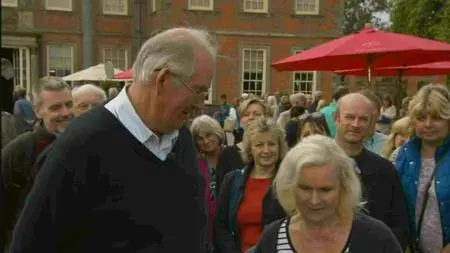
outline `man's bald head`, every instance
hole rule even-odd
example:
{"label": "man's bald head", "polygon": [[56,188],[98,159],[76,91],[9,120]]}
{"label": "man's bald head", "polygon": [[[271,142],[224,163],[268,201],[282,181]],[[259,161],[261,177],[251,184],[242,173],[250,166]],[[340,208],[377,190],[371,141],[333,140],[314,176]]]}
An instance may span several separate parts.
{"label": "man's bald head", "polygon": [[365,96],[359,93],[351,93],[342,97],[338,100],[336,109],[336,113],[340,113],[343,106],[344,108],[348,107],[346,106],[362,108],[366,107],[371,113],[372,106],[373,106],[371,101]]}
{"label": "man's bald head", "polygon": [[363,95],[358,93],[352,93],[341,97],[337,103],[336,112],[334,116],[334,120],[336,125],[336,139],[340,144],[345,143],[360,146],[363,142],[368,133],[371,122],[373,119],[373,106],[371,101]]}

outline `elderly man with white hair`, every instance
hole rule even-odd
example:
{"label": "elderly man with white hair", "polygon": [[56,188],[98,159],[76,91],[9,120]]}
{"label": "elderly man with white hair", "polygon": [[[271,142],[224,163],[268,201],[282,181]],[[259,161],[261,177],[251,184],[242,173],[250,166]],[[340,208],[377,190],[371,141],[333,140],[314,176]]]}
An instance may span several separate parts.
{"label": "elderly man with white hair", "polygon": [[109,252],[144,252],[191,253],[205,252],[206,216],[204,193],[205,182],[198,169],[194,144],[189,130],[184,125],[191,113],[202,109],[215,71],[217,50],[211,35],[203,30],[184,28],[173,28],[155,35],[145,42],[138,53],[132,69],[133,82],[123,88],[118,95],[104,106],[98,106],[82,117],[75,119],[58,139],[42,166],[14,232],[11,249],[14,253],[37,252],[55,253],[76,252],[90,253]]}
{"label": "elderly man with white hair", "polygon": [[277,122],[280,126],[282,129],[286,129],[286,126],[289,121],[294,117],[299,116],[298,113],[305,110],[307,106],[307,98],[305,94],[300,92],[290,95],[289,100],[292,106],[289,110],[282,112],[279,117]]}
{"label": "elderly man with white hair", "polygon": [[74,104],[73,109],[75,116],[79,116],[89,111],[93,108],[105,102],[107,99],[106,93],[103,89],[92,84],[84,84],[84,85],[77,87],[72,90],[72,96]]}

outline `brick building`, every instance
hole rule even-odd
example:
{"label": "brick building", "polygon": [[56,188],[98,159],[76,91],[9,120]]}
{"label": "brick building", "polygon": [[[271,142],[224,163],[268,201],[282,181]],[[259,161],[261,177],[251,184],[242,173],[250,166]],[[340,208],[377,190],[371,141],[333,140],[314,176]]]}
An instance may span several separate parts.
{"label": "brick building", "polygon": [[188,26],[205,28],[216,34],[220,48],[216,77],[208,102],[217,102],[220,95],[224,93],[231,98],[245,92],[261,94],[277,91],[291,92],[300,91],[309,93],[319,89],[324,91],[326,96],[330,95],[332,74],[323,72],[277,72],[271,68],[270,63],[294,53],[340,36],[343,17],[343,0],[2,0],[2,58],[8,59],[14,67],[15,77],[8,81],[10,86],[20,85],[29,89],[42,76],[49,75],[64,76],[101,62],[110,61],[118,68],[126,69],[131,67],[140,45],[154,33],[175,26]]}

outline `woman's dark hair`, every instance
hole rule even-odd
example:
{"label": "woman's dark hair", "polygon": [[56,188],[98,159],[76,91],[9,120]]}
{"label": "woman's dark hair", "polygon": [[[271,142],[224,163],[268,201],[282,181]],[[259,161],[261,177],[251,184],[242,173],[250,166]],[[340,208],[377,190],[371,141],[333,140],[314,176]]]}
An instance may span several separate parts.
{"label": "woman's dark hair", "polygon": [[290,110],[290,114],[291,118],[294,118],[299,116],[305,113],[306,109],[302,107],[298,106],[292,106]]}
{"label": "woman's dark hair", "polygon": [[392,106],[393,102],[392,98],[389,94],[385,94],[383,97],[383,101],[388,101],[389,102],[389,106]]}
{"label": "woman's dark hair", "polygon": [[308,123],[314,129],[319,130],[323,132],[328,136],[330,136],[330,132],[323,114],[319,112],[311,113],[305,113],[298,117],[288,122],[286,126],[286,142],[289,148],[291,148],[295,146],[300,138],[303,127]]}
{"label": "woman's dark hair", "polygon": [[297,130],[297,139],[299,139],[301,135],[301,133],[305,125],[308,124],[315,130],[318,130],[324,133],[325,133],[326,137],[331,135],[324,116],[321,112],[316,112],[311,114],[309,113],[304,114],[298,118],[299,122]]}

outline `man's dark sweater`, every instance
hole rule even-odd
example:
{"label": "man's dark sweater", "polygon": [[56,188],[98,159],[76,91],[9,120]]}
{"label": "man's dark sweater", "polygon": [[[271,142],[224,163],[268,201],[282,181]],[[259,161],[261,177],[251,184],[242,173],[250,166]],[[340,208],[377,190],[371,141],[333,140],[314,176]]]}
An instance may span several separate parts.
{"label": "man's dark sweater", "polygon": [[369,215],[385,223],[392,230],[404,250],[408,242],[408,224],[405,201],[399,176],[393,164],[387,160],[365,149],[359,155],[352,157],[355,161],[358,168],[361,172],[360,176],[362,177],[363,193],[364,197],[367,202],[367,207]]}
{"label": "man's dark sweater", "polygon": [[104,107],[99,107],[73,121],[54,144],[43,164],[13,234],[11,252],[45,252],[49,253],[80,252],[153,252],[202,252],[204,231],[206,220],[203,192],[204,182],[199,173],[195,159],[196,155],[191,135],[186,128],[180,129],[179,137],[172,152],[164,162],[160,160],[142,144]]}

